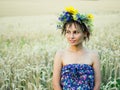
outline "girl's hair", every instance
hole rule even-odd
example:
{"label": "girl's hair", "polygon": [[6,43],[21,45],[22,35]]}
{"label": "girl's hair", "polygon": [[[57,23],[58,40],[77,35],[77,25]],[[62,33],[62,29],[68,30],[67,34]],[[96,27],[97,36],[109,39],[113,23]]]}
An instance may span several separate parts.
{"label": "girl's hair", "polygon": [[90,36],[90,32],[89,27],[88,27],[83,23],[81,21],[81,23],[77,21],[73,20],[66,22],[63,24],[62,30],[61,34],[62,32],[62,35],[65,35],[66,33],[66,27],[67,25],[72,26],[70,25],[74,24],[76,28],[78,25],[82,30],[84,34],[88,35],[85,37],[84,38],[85,42],[88,38],[89,41]]}

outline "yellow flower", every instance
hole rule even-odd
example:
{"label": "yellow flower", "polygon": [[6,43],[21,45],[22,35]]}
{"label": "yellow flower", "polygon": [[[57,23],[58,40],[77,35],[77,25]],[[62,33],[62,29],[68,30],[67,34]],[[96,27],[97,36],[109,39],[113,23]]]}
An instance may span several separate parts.
{"label": "yellow flower", "polygon": [[70,13],[75,14],[79,13],[78,12],[75,8],[74,10],[74,7],[70,6],[71,7],[66,7],[65,10]]}
{"label": "yellow flower", "polygon": [[90,19],[94,19],[94,16],[92,14],[88,14],[87,17]]}
{"label": "yellow flower", "polygon": [[77,19],[76,15],[72,15],[74,20],[78,20]]}

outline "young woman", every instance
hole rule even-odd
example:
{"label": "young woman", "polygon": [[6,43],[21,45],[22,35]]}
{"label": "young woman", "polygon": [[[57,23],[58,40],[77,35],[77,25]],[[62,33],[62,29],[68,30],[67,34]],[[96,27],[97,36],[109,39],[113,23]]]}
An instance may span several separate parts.
{"label": "young woman", "polygon": [[53,78],[53,86],[54,90],[100,90],[101,75],[100,74],[100,62],[98,53],[96,51],[87,49],[83,46],[83,42],[87,40],[88,39],[89,41],[89,37],[91,33],[92,21],[93,16],[91,15],[83,15],[79,14],[77,10],[76,10],[72,7],[66,8],[66,11],[62,12],[64,13],[60,15],[59,19],[61,22],[60,26],[61,24],[62,28],[62,34],[64,34],[70,45],[69,47],[63,50],[60,50],[56,53],[54,61]]}

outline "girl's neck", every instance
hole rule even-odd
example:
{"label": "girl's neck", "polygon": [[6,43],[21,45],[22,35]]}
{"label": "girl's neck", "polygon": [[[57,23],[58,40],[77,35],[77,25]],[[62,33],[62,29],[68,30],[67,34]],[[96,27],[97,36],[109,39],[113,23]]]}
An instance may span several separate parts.
{"label": "girl's neck", "polygon": [[74,46],[70,46],[69,49],[71,52],[82,52],[84,48],[82,44],[81,44]]}

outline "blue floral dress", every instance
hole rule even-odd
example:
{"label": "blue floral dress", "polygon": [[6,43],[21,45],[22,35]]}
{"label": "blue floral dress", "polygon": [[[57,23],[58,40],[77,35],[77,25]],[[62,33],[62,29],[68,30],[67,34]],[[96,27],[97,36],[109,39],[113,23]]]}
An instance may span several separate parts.
{"label": "blue floral dress", "polygon": [[93,90],[94,86],[94,72],[93,67],[87,64],[70,64],[63,66],[61,72],[61,79],[60,84],[62,88],[62,90]]}

